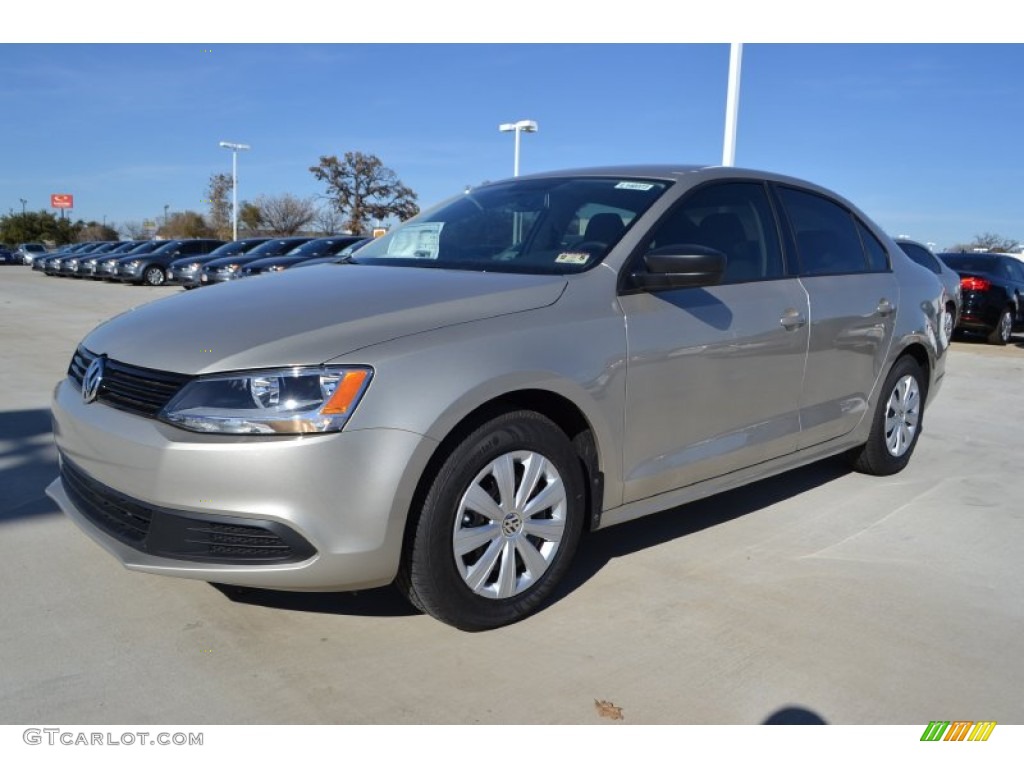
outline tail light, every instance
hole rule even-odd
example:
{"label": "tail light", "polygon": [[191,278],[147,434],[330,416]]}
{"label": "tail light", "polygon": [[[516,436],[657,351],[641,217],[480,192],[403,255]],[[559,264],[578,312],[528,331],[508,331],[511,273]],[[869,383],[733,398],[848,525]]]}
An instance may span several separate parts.
{"label": "tail light", "polygon": [[981,291],[987,291],[991,286],[991,282],[986,279],[978,277],[963,277],[961,280],[961,286],[962,290]]}

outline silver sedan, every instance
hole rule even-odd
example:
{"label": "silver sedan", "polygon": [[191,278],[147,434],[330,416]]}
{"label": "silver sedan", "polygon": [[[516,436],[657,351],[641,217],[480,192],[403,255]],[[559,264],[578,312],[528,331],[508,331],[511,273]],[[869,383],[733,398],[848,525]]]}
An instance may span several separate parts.
{"label": "silver sedan", "polygon": [[656,512],[687,513],[682,504],[837,454],[848,454],[857,470],[885,476],[906,467],[921,433],[924,411],[939,390],[944,370],[942,287],[934,274],[920,268],[853,204],[819,186],[784,176],[723,167],[641,166],[554,172],[481,185],[434,207],[366,246],[348,262],[287,271],[272,280],[243,280],[150,303],[101,325],[82,341],[52,402],[61,473],[48,492],[78,525],[130,569],[224,583],[290,590],[350,590],[395,583],[420,610],[467,631],[517,622],[543,606],[568,568],[582,534]]}

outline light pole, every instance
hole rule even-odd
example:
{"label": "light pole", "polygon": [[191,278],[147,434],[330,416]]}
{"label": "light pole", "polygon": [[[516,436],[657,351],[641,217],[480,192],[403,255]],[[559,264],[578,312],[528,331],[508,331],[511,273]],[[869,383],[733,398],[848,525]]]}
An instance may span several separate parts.
{"label": "light pole", "polygon": [[218,143],[220,147],[232,150],[232,180],[233,184],[232,205],[233,240],[237,241],[237,221],[238,217],[237,194],[237,152],[251,149],[251,146],[244,144],[222,141]]}
{"label": "light pole", "polygon": [[737,126],[742,56],[742,43],[733,43],[730,47],[730,61],[727,94],[727,104],[723,148],[722,166],[733,166],[735,161],[736,132]]}
{"label": "light pole", "polygon": [[164,226],[166,227],[168,223],[168,216],[169,204],[166,204],[163,206],[164,210]]}
{"label": "light pole", "polygon": [[26,206],[27,202],[27,200],[23,198],[19,198],[22,208],[22,215],[26,214],[25,213]]}
{"label": "light pole", "polygon": [[524,132],[529,133],[537,132],[538,128],[537,122],[532,120],[521,120],[514,123],[505,123],[499,125],[499,131],[504,132],[514,132],[514,171],[513,175],[517,177],[519,173],[520,143],[520,133]]}

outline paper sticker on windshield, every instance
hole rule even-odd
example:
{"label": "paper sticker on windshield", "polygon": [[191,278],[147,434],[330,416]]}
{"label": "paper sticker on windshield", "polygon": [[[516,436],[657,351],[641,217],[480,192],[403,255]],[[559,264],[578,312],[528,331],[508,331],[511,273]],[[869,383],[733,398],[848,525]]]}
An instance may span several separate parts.
{"label": "paper sticker on windshield", "polygon": [[614,189],[625,189],[641,191],[648,191],[654,188],[654,184],[638,182],[630,182],[624,181],[616,184]]}
{"label": "paper sticker on windshield", "polygon": [[388,256],[404,258],[414,258],[437,259],[439,255],[439,236],[445,222],[426,222],[418,224],[407,225],[395,233],[387,251]]}
{"label": "paper sticker on windshield", "polygon": [[555,261],[560,264],[581,265],[585,264],[589,258],[589,254],[585,252],[563,252],[556,257]]}

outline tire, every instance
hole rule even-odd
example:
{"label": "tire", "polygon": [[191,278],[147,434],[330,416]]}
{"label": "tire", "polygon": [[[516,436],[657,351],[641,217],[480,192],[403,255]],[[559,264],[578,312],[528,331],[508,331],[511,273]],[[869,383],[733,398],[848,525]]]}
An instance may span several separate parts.
{"label": "tire", "polygon": [[942,333],[946,347],[953,338],[955,333],[955,309],[953,305],[947,305],[942,320]]}
{"label": "tire", "polygon": [[149,266],[144,270],[143,277],[143,284],[151,286],[157,286],[162,285],[165,281],[165,274],[162,268],[158,266]]}
{"label": "tire", "polygon": [[585,487],[580,461],[566,435],[546,417],[531,411],[516,411],[497,416],[469,433],[445,457],[410,531],[396,584],[414,606],[445,623],[469,632],[491,629],[517,622],[535,612],[548,598],[568,568],[580,538],[585,511]]}
{"label": "tire", "polygon": [[867,442],[853,454],[853,466],[856,471],[871,475],[884,476],[898,473],[907,465],[914,450],[922,427],[925,390],[924,376],[920,366],[913,358],[906,356],[898,359],[885,380],[872,422],[871,430]]}
{"label": "tire", "polygon": [[1007,345],[1011,339],[1012,335],[1013,321],[1013,315],[1010,308],[1005,308],[1000,316],[996,326],[988,336],[987,341],[991,344],[1002,346]]}

